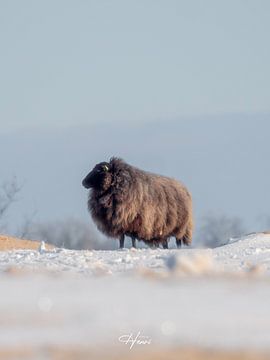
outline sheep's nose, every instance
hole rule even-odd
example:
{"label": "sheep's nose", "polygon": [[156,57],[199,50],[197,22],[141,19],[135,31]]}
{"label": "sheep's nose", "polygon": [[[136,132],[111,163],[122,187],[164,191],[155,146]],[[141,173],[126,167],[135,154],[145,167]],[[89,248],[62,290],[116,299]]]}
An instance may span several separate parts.
{"label": "sheep's nose", "polygon": [[83,180],[82,183],[82,187],[83,185],[86,189],[87,187],[86,182],[84,178]]}

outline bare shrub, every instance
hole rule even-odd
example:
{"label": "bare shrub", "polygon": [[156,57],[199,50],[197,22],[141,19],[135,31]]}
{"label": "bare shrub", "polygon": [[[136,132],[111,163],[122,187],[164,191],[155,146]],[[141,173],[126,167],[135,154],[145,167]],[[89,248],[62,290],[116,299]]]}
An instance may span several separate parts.
{"label": "bare shrub", "polygon": [[18,184],[16,177],[15,176],[12,180],[4,182],[1,186],[0,189],[0,230],[3,231],[6,227],[5,220],[6,222],[6,216],[8,212],[8,211],[13,204],[13,203],[17,201],[17,196],[20,191],[21,191],[22,187],[22,186]]}
{"label": "bare shrub", "polygon": [[80,220],[73,218],[69,218],[69,219],[54,221],[43,223],[36,224],[32,227],[30,237],[33,239],[41,240],[57,246],[58,247],[62,247],[70,249],[112,249],[112,244],[108,241],[100,236],[94,228],[94,227]]}
{"label": "bare shrub", "polygon": [[210,215],[203,217],[201,227],[199,230],[198,244],[208,247],[215,247],[220,246],[226,244],[231,237],[237,237],[242,235],[245,233],[244,230],[243,223],[241,219],[236,217],[229,217],[225,215]]}

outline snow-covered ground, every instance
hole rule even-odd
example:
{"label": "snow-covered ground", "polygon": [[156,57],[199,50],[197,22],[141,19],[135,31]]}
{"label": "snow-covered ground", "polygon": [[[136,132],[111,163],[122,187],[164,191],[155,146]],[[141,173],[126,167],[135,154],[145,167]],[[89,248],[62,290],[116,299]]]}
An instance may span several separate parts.
{"label": "snow-covered ground", "polygon": [[257,349],[270,351],[270,234],[251,235],[232,243],[216,249],[185,249],[177,250],[127,249],[115,251],[75,251],[60,249],[49,251],[43,249],[39,251],[23,250],[0,252],[0,347],[60,345],[67,346],[80,346],[109,348],[113,346],[129,348],[132,343],[125,344],[126,337],[119,338],[124,335],[133,334],[134,339],[139,332],[139,339],[147,341],[145,345],[136,343],[133,347],[188,346],[233,349]]}

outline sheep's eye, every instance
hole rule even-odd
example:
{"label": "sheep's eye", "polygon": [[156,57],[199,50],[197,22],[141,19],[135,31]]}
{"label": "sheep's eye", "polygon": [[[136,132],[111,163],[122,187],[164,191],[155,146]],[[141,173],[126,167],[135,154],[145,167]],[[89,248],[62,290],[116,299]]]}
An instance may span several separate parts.
{"label": "sheep's eye", "polygon": [[104,165],[103,168],[104,171],[109,171],[109,167],[106,165]]}

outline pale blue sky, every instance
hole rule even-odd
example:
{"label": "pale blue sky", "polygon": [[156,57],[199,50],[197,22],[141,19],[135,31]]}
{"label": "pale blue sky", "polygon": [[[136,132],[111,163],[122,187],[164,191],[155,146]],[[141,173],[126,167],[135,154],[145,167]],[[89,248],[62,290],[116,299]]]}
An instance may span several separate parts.
{"label": "pale blue sky", "polygon": [[0,113],[1,129],[31,126],[58,125],[63,126],[76,123],[94,123],[100,121],[142,121],[167,120],[187,115],[201,115],[231,113],[270,113],[269,89],[270,79],[270,49],[269,45],[270,23],[270,2],[266,0],[177,0],[96,1],[70,0],[23,1],[15,0],[0,2],[0,36],[1,50]]}

